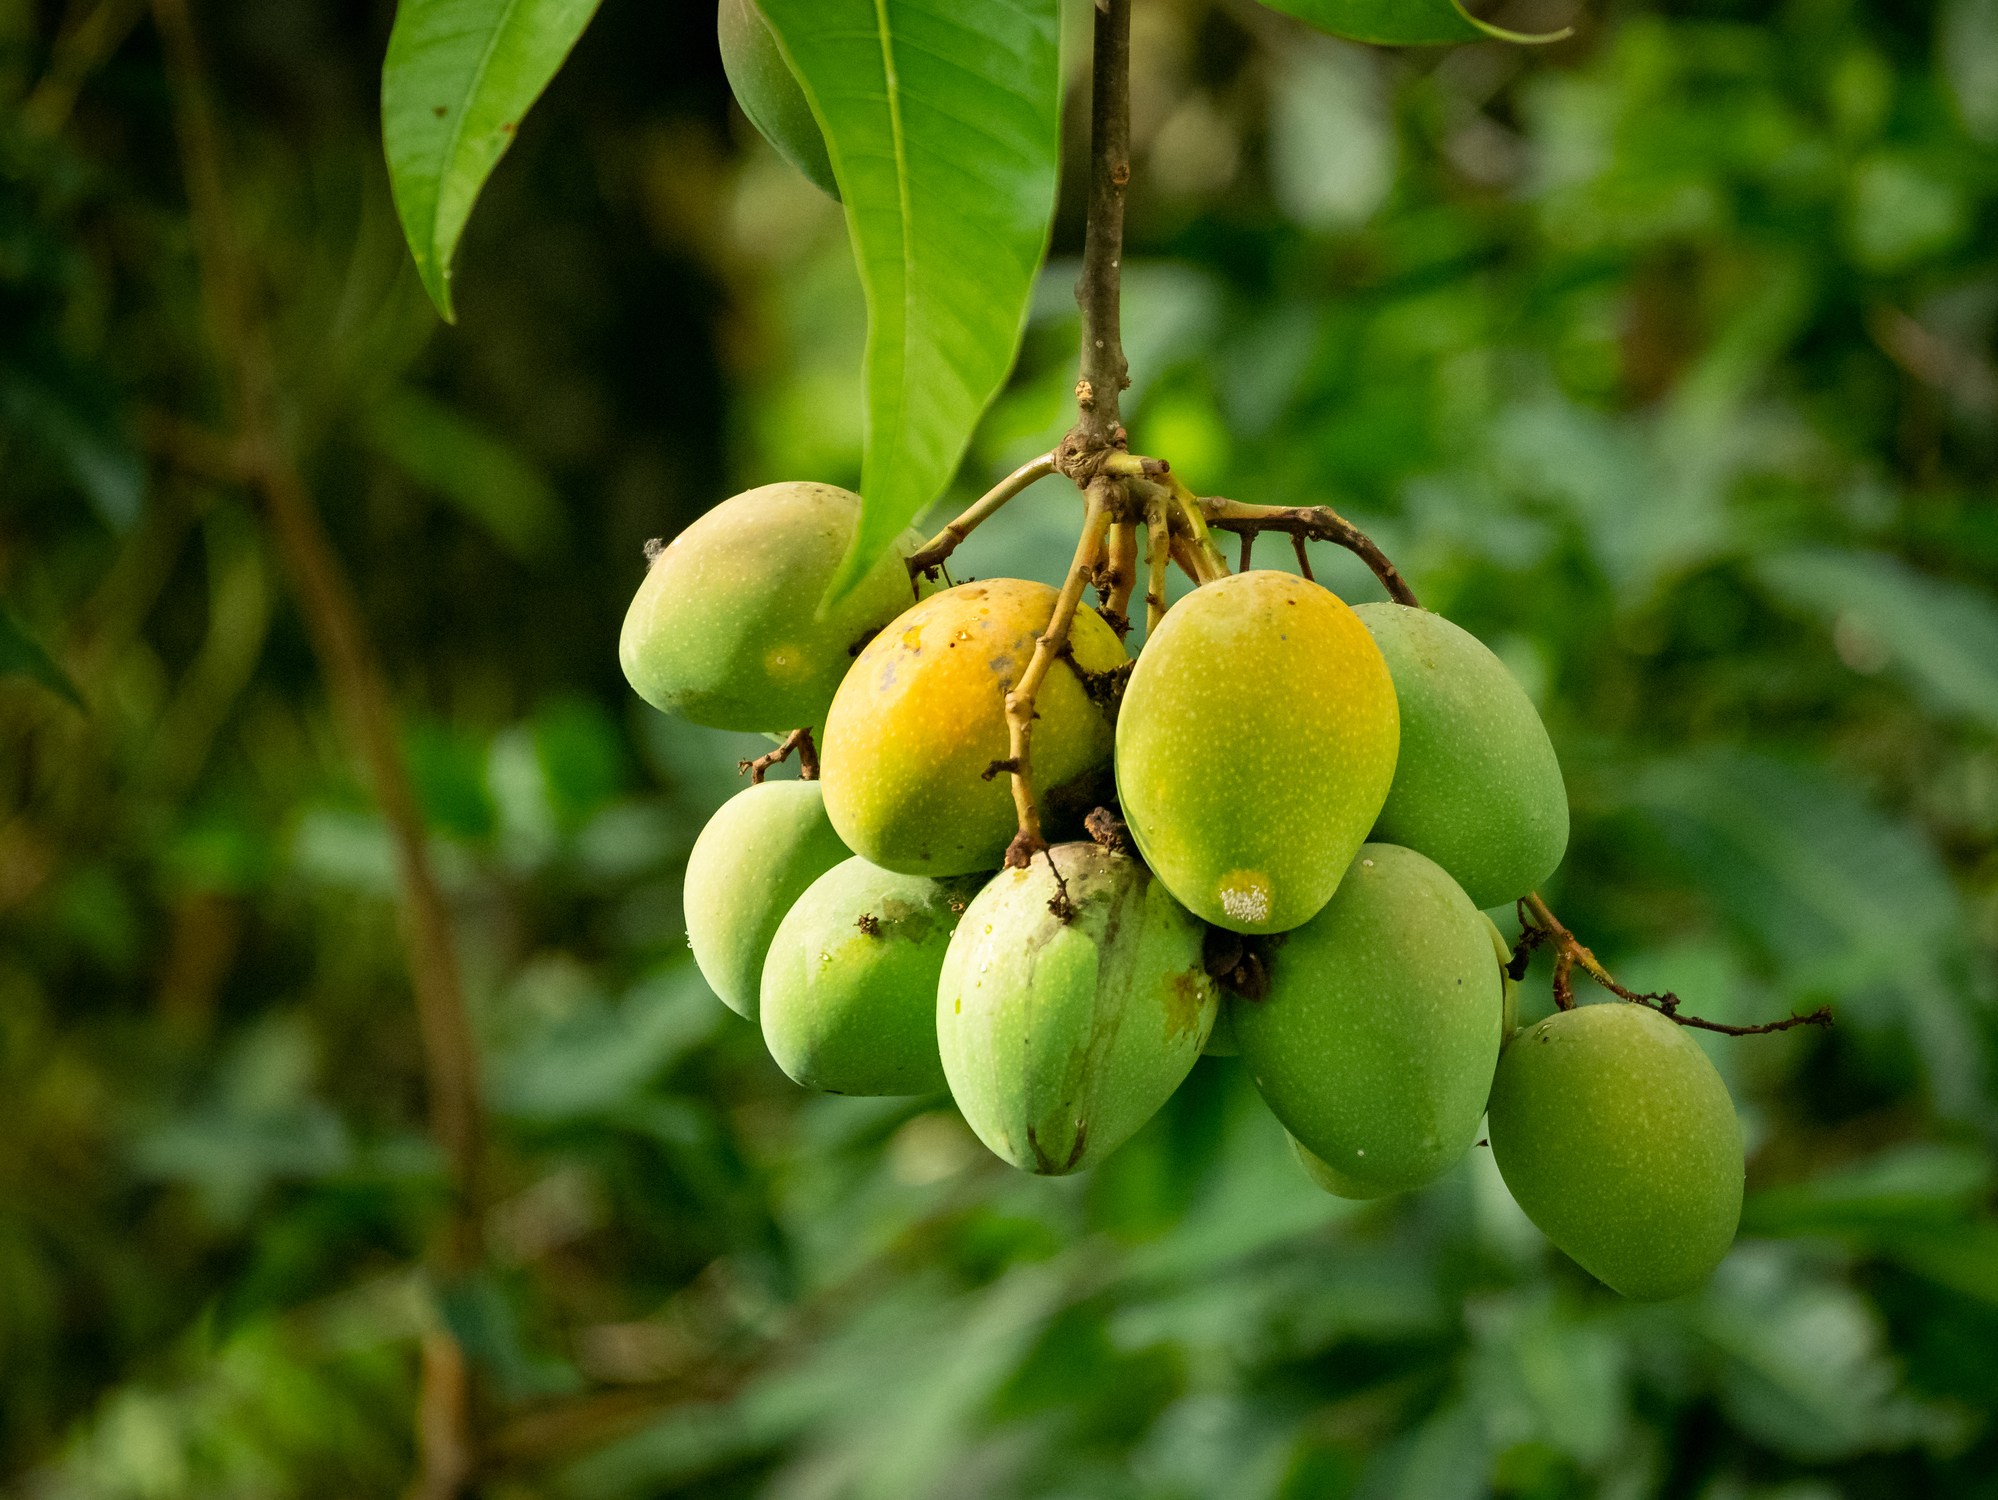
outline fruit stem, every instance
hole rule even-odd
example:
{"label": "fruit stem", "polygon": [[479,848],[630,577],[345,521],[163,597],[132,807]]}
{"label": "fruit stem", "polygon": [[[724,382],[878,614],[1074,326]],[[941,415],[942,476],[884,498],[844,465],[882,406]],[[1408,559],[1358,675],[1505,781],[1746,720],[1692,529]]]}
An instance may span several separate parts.
{"label": "fruit stem", "polygon": [[1147,608],[1147,642],[1157,630],[1166,608],[1165,588],[1168,565],[1171,559],[1169,530],[1166,518],[1164,490],[1149,486],[1145,499],[1145,521],[1147,537],[1148,575],[1146,600]]}
{"label": "fruit stem", "polygon": [[1680,1013],[1680,999],[1672,992],[1636,993],[1619,984],[1574,933],[1561,923],[1537,892],[1531,892],[1519,901],[1522,935],[1508,968],[1515,979],[1523,976],[1526,962],[1534,948],[1551,943],[1556,949],[1553,988],[1557,1008],[1567,1011],[1575,1006],[1570,972],[1579,966],[1593,981],[1622,1000],[1654,1009],[1679,1025],[1735,1036],[1767,1034],[1805,1025],[1828,1027],[1834,1023],[1829,1006],[1805,1015],[1794,1014],[1779,1021],[1750,1026],[1734,1026]]}
{"label": "fruit stem", "polygon": [[1415,594],[1387,555],[1367,536],[1329,507],[1278,507],[1247,504],[1220,497],[1201,497],[1192,504],[1214,528],[1248,535],[1265,530],[1288,531],[1300,545],[1299,557],[1303,560],[1301,541],[1309,539],[1332,541],[1359,556],[1375,574],[1395,602],[1414,608],[1422,607]]}
{"label": "fruit stem", "polygon": [[750,774],[754,785],[762,784],[769,768],[784,762],[795,750],[799,758],[799,780],[816,781],[819,775],[819,764],[810,728],[800,728],[790,732],[777,748],[755,759],[744,759],[738,762],[738,772]]}
{"label": "fruit stem", "polygon": [[908,559],[907,565],[912,578],[923,573],[934,577],[938,568],[970,533],[1013,498],[1037,481],[1058,471],[1056,455],[1051,451],[1035,458],[1009,474]]}
{"label": "fruit stem", "polygon": [[1112,508],[1120,499],[1117,480],[1099,476],[1086,489],[1083,531],[1063,589],[1057,599],[1050,620],[1021,679],[1006,695],[1005,712],[1009,733],[1009,769],[1019,828],[1005,854],[1007,868],[1026,868],[1034,854],[1047,848],[1031,786],[1030,740],[1036,696],[1053,663],[1065,648],[1085,587],[1098,568]]}
{"label": "fruit stem", "polygon": [[1107,575],[1102,592],[1102,616],[1122,640],[1131,627],[1128,612],[1137,577],[1137,522],[1128,512],[1114,521],[1110,530],[1107,552]]}

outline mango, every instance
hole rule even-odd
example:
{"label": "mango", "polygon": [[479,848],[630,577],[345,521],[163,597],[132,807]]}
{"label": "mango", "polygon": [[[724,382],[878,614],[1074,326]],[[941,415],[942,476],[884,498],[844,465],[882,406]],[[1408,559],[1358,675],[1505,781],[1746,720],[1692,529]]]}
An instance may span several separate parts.
{"label": "mango", "polygon": [[773,31],[753,0],[719,0],[717,28],[722,64],[731,88],[745,115],[782,157],[836,201],[840,197],[826,142],[801,86],[780,49]]}
{"label": "mango", "polygon": [[684,901],[689,942],[704,979],[729,1008],[751,1021],[757,1019],[762,972],[770,943],[789,908],[820,876],[850,856],[827,818],[818,781],[772,781],[749,787],[726,802],[703,828],[687,861]]}
{"label": "mango", "polygon": [[1513,951],[1495,922],[1481,911],[1500,968],[1503,998],[1501,1036],[1501,1050],[1508,1045],[1518,1028],[1518,1005],[1520,982],[1512,978],[1509,968]]}
{"label": "mango", "polygon": [[1354,611],[1376,640],[1392,675],[1400,706],[1402,744],[1394,778],[1372,837],[1416,849],[1445,867],[1480,909],[1508,904],[1542,884],[1561,862],[1569,835],[1569,809],[1561,771],[1547,732],[1532,703],[1500,659],[1472,635],[1439,615],[1393,603],[1371,603]]}
{"label": "mango", "polygon": [[1441,1174],[1471,1146],[1489,1094],[1500,1043],[1502,988],[1484,918],[1446,873],[1426,857],[1395,845],[1365,844],[1329,904],[1312,921],[1290,933],[1270,957],[1270,991],[1262,1002],[1236,1001],[1233,1020],[1242,1055],[1265,1101],[1286,1129],[1357,1196],[1419,1187]]}
{"label": "mango", "polygon": [[1280,933],[1308,922],[1328,901],[1377,816],[1394,774],[1398,740],[1398,708],[1386,663],[1353,610],[1316,583],[1274,571],[1249,571],[1198,588],[1169,611],[1133,669],[1116,726],[1116,775],[1124,816],[1146,861],[1181,901],[1204,920],[1241,933]]}
{"label": "mango", "polygon": [[1393,1190],[1362,1182],[1339,1171],[1314,1153],[1294,1136],[1286,1134],[1294,1155],[1314,1184],[1333,1196],[1353,1200],[1368,1200],[1390,1195]]}
{"label": "mango", "polygon": [[856,855],[819,876],[782,917],[762,970],[760,1020],[769,1052],[788,1076],[803,1086],[847,1095],[905,1095],[941,1092],[946,1086],[937,1044],[936,1005],[939,977],[951,936],[979,886],[977,877],[941,881],[886,871]]}
{"label": "mango", "polygon": [[[996,578],[942,590],[905,612],[869,643],[842,682],[826,722],[821,758],[828,813],[848,846],[885,869],[941,877],[995,869],[1018,829],[1008,775],[984,773],[1010,753],[1004,706],[1006,694],[1025,671],[1058,599],[1055,589],[1033,582]],[[1122,643],[1086,605],[1077,611],[1066,654],[1054,663],[1037,696],[1029,775],[1049,838],[1080,830],[1081,819],[1110,792],[1111,721],[1077,672],[1108,673],[1126,661]]]}
{"label": "mango", "polygon": [[863,642],[921,596],[903,560],[921,545],[917,533],[908,530],[849,594],[820,610],[820,601],[855,532],[861,499],[847,491],[823,484],[788,482],[747,491],[715,506],[655,556],[625,618],[619,644],[620,661],[631,686],[652,706],[709,727],[759,732],[818,726]]}
{"label": "mango", "polygon": [[1677,1296],[1703,1283],[1733,1243],[1744,1189],[1744,1136],[1725,1085],[1704,1052],[1685,1030],[1648,1007],[1616,1000],[1557,1012],[1521,1033],[1504,1053],[1490,1101],[1489,1139],[1500,1172],[1519,1206],[1552,1242],[1602,1282],[1631,1300],[1654,1301]]}
{"label": "mango", "polygon": [[967,1124],[996,1155],[1027,1172],[1057,1176],[1092,1167],[1138,1130],[1179,1086],[1199,1056],[1215,1018],[1217,989],[1202,963],[1203,927],[1142,864],[1092,843],[1056,845],[1024,869],[1003,870],[971,901],[946,954],[937,994],[937,1031],[945,1076]]}

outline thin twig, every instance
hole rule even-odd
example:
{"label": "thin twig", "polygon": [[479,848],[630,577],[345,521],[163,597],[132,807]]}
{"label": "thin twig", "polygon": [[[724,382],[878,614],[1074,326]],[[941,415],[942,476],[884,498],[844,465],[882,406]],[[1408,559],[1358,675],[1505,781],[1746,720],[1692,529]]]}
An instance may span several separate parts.
{"label": "thin twig", "polygon": [[1331,541],[1358,555],[1369,566],[1394,601],[1410,607],[1421,608],[1418,598],[1391,561],[1371,539],[1329,507],[1278,507],[1251,505],[1219,497],[1202,497],[1197,504],[1209,524],[1217,529],[1238,532],[1252,529],[1286,531],[1297,537]]}
{"label": "thin twig", "polygon": [[810,728],[800,728],[790,732],[777,748],[753,759],[743,759],[738,762],[738,772],[750,775],[754,785],[762,784],[769,769],[785,761],[795,751],[799,758],[799,779],[806,781],[818,780],[819,764]]}
{"label": "thin twig", "polygon": [[1751,1026],[1734,1026],[1680,1013],[1681,999],[1671,992],[1636,993],[1619,984],[1580,940],[1560,922],[1537,892],[1531,892],[1519,902],[1523,930],[1538,934],[1530,939],[1524,933],[1509,968],[1517,979],[1524,971],[1524,960],[1534,948],[1548,943],[1555,947],[1554,996],[1559,1009],[1570,1010],[1574,1005],[1570,969],[1580,967],[1593,981],[1622,1000],[1650,1007],[1680,1025],[1735,1036],[1767,1034],[1806,1025],[1828,1027],[1834,1023],[1829,1006],[1805,1015],[1793,1014],[1783,1020]]}
{"label": "thin twig", "polygon": [[1103,595],[1101,615],[1121,640],[1130,630],[1129,607],[1138,576],[1137,521],[1127,514],[1113,522],[1109,535],[1107,551],[1108,589]]}
{"label": "thin twig", "polygon": [[1051,451],[1028,462],[1008,475],[908,559],[907,566],[912,577],[926,573],[934,577],[936,571],[974,529],[1032,484],[1057,471],[1056,455]]}
{"label": "thin twig", "polygon": [[1249,572],[1252,566],[1252,551],[1255,540],[1259,533],[1252,528],[1242,530],[1237,572]]}
{"label": "thin twig", "polygon": [[[388,683],[349,582],[283,434],[275,363],[230,216],[223,172],[223,152],[209,104],[199,46],[184,0],[151,0],[173,90],[176,121],[206,303],[219,356],[232,378],[242,460],[259,492],[328,686],[358,744],[396,849],[404,929],[427,1074],[431,1127],[449,1164],[454,1198],[440,1259],[447,1275],[463,1275],[481,1260],[483,1126],[476,1054],[452,939],[450,914],[430,865],[421,814],[402,754]],[[431,1500],[455,1496],[477,1464],[464,1366],[426,1348],[422,1405],[423,1470],[416,1492]]]}
{"label": "thin twig", "polygon": [[1169,526],[1166,517],[1164,492],[1154,487],[1145,498],[1145,521],[1147,537],[1147,643],[1158,628],[1166,608],[1165,596],[1167,572],[1171,559]]}
{"label": "thin twig", "polygon": [[1292,532],[1291,538],[1297,562],[1302,576],[1308,581],[1315,581],[1307,550],[1306,539],[1301,532]]}
{"label": "thin twig", "polygon": [[1087,489],[1084,527],[1069,573],[1044,633],[1037,639],[1034,655],[1018,683],[1005,696],[1005,715],[1009,733],[1009,770],[1019,829],[1005,856],[1006,868],[1026,868],[1035,853],[1047,848],[1031,786],[1031,730],[1036,696],[1052,665],[1066,646],[1074,617],[1103,545],[1118,481],[1099,477]]}

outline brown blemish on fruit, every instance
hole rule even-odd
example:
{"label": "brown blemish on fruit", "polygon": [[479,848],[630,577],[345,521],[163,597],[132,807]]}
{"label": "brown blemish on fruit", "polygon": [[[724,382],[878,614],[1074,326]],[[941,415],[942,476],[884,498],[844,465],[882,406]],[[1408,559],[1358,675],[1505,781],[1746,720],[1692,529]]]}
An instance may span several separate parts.
{"label": "brown blemish on fruit", "polygon": [[1197,1032],[1202,1013],[1213,993],[1213,982],[1200,965],[1168,976],[1164,988],[1165,1012],[1165,1039],[1169,1042],[1188,1034]]}

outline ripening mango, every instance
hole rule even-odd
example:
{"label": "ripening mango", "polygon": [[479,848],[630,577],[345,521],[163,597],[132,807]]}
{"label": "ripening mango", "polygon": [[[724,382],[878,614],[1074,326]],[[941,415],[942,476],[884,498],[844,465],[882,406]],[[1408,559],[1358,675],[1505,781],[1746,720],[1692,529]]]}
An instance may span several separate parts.
{"label": "ripening mango", "polygon": [[717,31],[724,71],[736,99],[753,125],[787,161],[836,201],[840,197],[826,142],[801,86],[784,57],[769,24],[753,0],[719,0]]}
{"label": "ripening mango", "polygon": [[1376,1194],[1418,1187],[1437,1177],[1470,1147],[1486,1103],[1499,1050],[1502,1003],[1501,978],[1484,918],[1447,874],[1426,857],[1395,845],[1365,844],[1328,905],[1315,919],[1290,933],[1271,956],[1269,993],[1262,1002],[1234,1002],[1236,1038],[1258,1088],[1280,1122],[1339,1179]]}
{"label": "ripening mango", "polygon": [[916,532],[908,531],[850,592],[818,613],[825,592],[855,533],[861,501],[850,492],[824,484],[788,482],[746,491],[709,510],[656,555],[626,615],[619,643],[620,662],[633,688],[654,707],[709,727],[758,732],[818,726],[862,643],[920,597],[903,559],[921,545]]}
{"label": "ripening mango", "polygon": [[1496,1162],[1513,1198],[1550,1240],[1605,1284],[1634,1301],[1662,1300],[1693,1289],[1708,1277],[1733,1242],[1744,1194],[1744,1151],[1741,1127],[1725,1085],[1704,1052],[1684,1029],[1643,1004],[1608,1002],[1559,1011],[1519,1034],[1500,1063],[1490,1102],[1489,1137]]}
{"label": "ripening mango", "polygon": [[689,942],[702,975],[726,1005],[749,1020],[757,1020],[762,968],[772,939],[788,909],[820,876],[850,856],[825,814],[820,785],[817,781],[770,781],[744,789],[721,807],[702,830],[688,859],[684,898]]}
{"label": "ripening mango", "polygon": [[1198,588],[1169,611],[1132,671],[1117,723],[1116,774],[1124,816],[1147,862],[1185,905],[1208,922],[1242,933],[1279,933],[1306,923],[1326,904],[1378,814],[1395,771],[1399,718],[1394,688],[1380,652],[1352,609],[1317,584],[1277,571],[1249,571]]}
{"label": "ripening mango", "polygon": [[936,1039],[936,1002],[939,976],[952,933],[981,882],[977,876],[941,881],[886,871],[856,856],[837,865],[814,881],[783,917],[769,948],[762,972],[760,1021],[771,1055],[790,1078],[807,1087],[849,1095],[905,1095],[938,1092],[946,1087]]}
{"label": "ripening mango", "polygon": [[[905,612],[868,644],[842,683],[826,720],[821,759],[828,814],[850,848],[887,869],[939,878],[995,869],[1018,828],[1008,775],[984,773],[1009,754],[1004,698],[1026,669],[1052,615],[1058,592],[1036,582],[995,578],[945,589]],[[1037,694],[1029,773],[1048,837],[1079,829],[1083,817],[1108,795],[1112,734],[1108,717],[1077,671],[1108,673],[1126,661],[1121,641],[1086,605],[1077,610],[1066,653],[1055,661]]]}
{"label": "ripening mango", "polygon": [[1372,837],[1421,851],[1449,871],[1480,909],[1507,904],[1533,890],[1555,871],[1565,852],[1569,830],[1569,809],[1558,760],[1533,704],[1500,659],[1472,635],[1438,614],[1393,603],[1370,603],[1353,611],[1375,637],[1392,675],[1400,707],[1400,752],[1394,778]]}
{"label": "ripening mango", "polygon": [[[1092,1166],[1137,1131],[1178,1087],[1197,1059],[1214,1022],[1217,990],[1202,961],[1204,929],[1139,862],[1091,843],[1057,845],[1025,869],[1004,869],[972,900],[949,947],[937,992],[937,1033],[946,1078],[967,1123],[991,1150],[1018,1168],[1041,1175],[1062,1175]],[[1067,919],[1050,908],[1065,894]]]}

